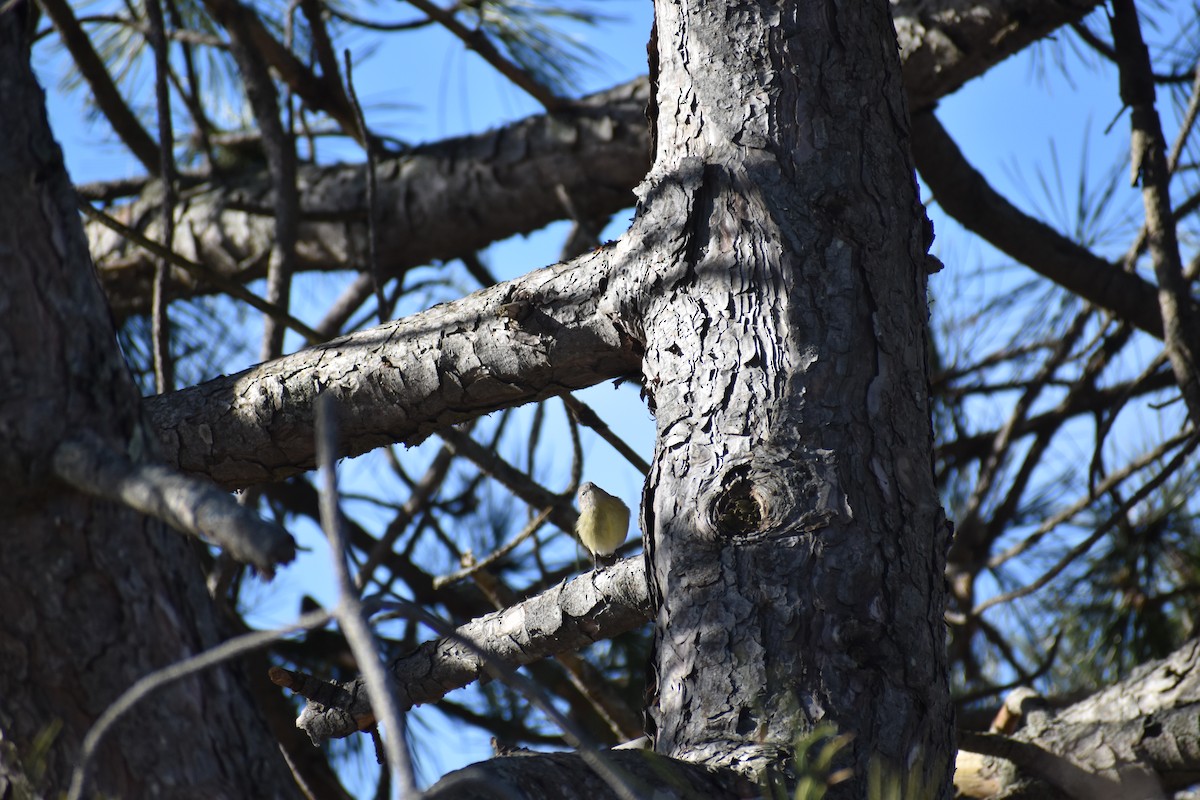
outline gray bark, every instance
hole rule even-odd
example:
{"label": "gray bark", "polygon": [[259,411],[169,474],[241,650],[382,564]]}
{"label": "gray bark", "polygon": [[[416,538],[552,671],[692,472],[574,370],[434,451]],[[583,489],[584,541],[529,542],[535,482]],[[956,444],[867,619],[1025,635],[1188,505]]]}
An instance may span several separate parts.
{"label": "gray bark", "polygon": [[[1064,708],[1054,709],[1047,703],[1026,701],[1022,727],[1008,740],[967,742],[963,750],[985,753],[985,757],[971,760],[973,768],[987,779],[990,792],[970,795],[974,797],[1037,798],[1094,798],[1098,800],[1147,800],[1165,797],[1200,781],[1200,734],[1195,723],[1200,704],[1200,642],[1193,640],[1166,658],[1140,666],[1125,679]],[[1069,790],[1078,783],[1077,772],[1109,785],[1083,793]]]}
{"label": "gray bark", "polygon": [[616,248],[645,246],[649,268],[616,275],[601,305],[646,342],[645,382],[657,413],[656,453],[642,509],[652,593],[658,603],[652,736],[659,754],[750,773],[785,767],[795,739],[825,721],[852,735],[852,779],[834,790],[837,796],[862,796],[872,767],[907,783],[905,796],[945,797],[951,765],[952,715],[945,672],[942,573],[948,533],[933,484],[925,359],[927,310],[924,217],[916,192],[894,35],[885,3],[756,3],[659,1],[656,5],[659,46],[658,147],[633,230]]}
{"label": "gray bark", "polygon": [[[56,444],[80,431],[91,431],[116,449],[145,456],[147,436],[138,417],[138,395],[118,350],[107,309],[89,259],[70,183],[44,113],[44,97],[30,69],[24,5],[0,12],[0,298],[0,477],[5,488],[0,503],[0,762],[0,796],[57,796],[67,787],[83,736],[100,713],[139,677],[220,641],[219,625],[191,547],[178,534],[123,507],[80,494],[52,479],[51,464]],[[282,797],[292,794],[291,782],[235,664],[160,691],[117,728],[99,753],[88,796],[201,798]]]}
{"label": "gray bark", "polygon": [[314,465],[313,401],[319,391],[332,391],[341,408],[340,453],[350,457],[393,442],[417,444],[435,430],[499,409],[553,396],[639,369],[632,340],[596,311],[595,288],[613,263],[611,249],[603,249],[568,264],[549,267],[448,304],[169,395],[147,398],[143,405],[162,442],[162,453],[169,463],[188,472],[203,474],[232,489],[300,473]]}

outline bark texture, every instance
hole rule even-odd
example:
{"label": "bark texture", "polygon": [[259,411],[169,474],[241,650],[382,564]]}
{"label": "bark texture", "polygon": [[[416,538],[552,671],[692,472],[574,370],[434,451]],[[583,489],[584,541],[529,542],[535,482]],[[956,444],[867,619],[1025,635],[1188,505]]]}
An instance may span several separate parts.
{"label": "bark texture", "polygon": [[656,163],[641,190],[642,212],[616,252],[638,241],[648,249],[650,268],[618,276],[601,304],[646,340],[645,380],[658,417],[655,460],[642,503],[651,586],[658,607],[652,735],[659,754],[751,772],[786,765],[795,738],[827,720],[853,736],[854,779],[835,791],[862,797],[870,768],[912,777],[904,797],[943,796],[951,765],[952,714],[945,675],[942,574],[947,533],[933,483],[925,359],[927,316],[924,217],[916,192],[894,34],[885,2],[787,3],[659,0],[656,4],[659,61]]}
{"label": "bark texture", "polygon": [[[643,624],[651,616],[641,561],[625,560],[607,569],[589,572],[503,610],[487,614],[455,629],[456,637],[432,640],[388,664],[397,683],[398,699],[404,708],[436,701],[451,691],[488,676],[488,661],[518,668],[552,655],[576,651],[601,638],[610,638]],[[311,701],[297,723],[316,741],[347,736],[367,726],[374,717],[363,680],[359,678],[338,688],[338,696],[313,697],[298,687]]]}
{"label": "bark texture", "polygon": [[610,249],[603,249],[565,265],[555,265],[445,305],[169,395],[146,398],[145,409],[159,435],[166,461],[186,471],[207,475],[231,489],[299,473],[314,466],[313,401],[319,392],[329,390],[338,398],[341,418],[339,452],[350,457],[393,442],[417,444],[435,430],[502,408],[546,398],[638,369],[633,340],[623,336],[607,316],[597,314],[595,290],[612,264]]}
{"label": "bark texture", "polygon": [[[44,112],[44,97],[29,68],[25,5],[0,13],[0,328],[0,477],[5,489],[0,505],[0,742],[0,796],[56,796],[67,787],[83,735],[100,713],[140,676],[218,643],[218,625],[193,552],[181,536],[122,507],[83,496],[54,481],[49,469],[56,444],[77,431],[89,430],[117,449],[145,457],[147,441],[138,416],[139,396],[123,363],[77,216],[74,194]],[[141,705],[114,730],[95,763],[88,796],[200,798],[288,797],[291,783],[234,665],[169,687]]]}
{"label": "bark texture", "polygon": [[[1022,727],[1009,739],[975,741],[968,739],[963,750],[988,754],[974,760],[989,782],[989,792],[968,795],[981,798],[993,796],[1018,799],[1087,797],[1101,800],[1157,799],[1167,797],[1200,781],[1200,734],[1195,723],[1200,706],[1200,641],[1193,640],[1166,658],[1140,666],[1125,679],[1065,708],[1055,709],[1046,701],[1026,701]],[[1083,793],[1069,791],[1078,772],[1109,785]]]}
{"label": "bark texture", "polygon": [[[525,752],[512,756],[496,758],[449,774],[430,789],[425,798],[431,800],[556,800],[575,797],[602,800],[613,798],[653,798],[657,800],[713,800],[758,797],[761,788],[728,772],[661,758],[646,751],[603,751],[597,755],[615,772],[616,780],[610,784],[577,753],[539,753]],[[626,793],[618,794],[614,785],[626,788]]]}

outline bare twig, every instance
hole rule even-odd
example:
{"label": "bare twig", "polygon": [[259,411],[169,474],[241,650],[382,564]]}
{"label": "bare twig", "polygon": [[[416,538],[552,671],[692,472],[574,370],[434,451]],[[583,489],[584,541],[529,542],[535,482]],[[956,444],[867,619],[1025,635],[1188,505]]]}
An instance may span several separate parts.
{"label": "bare twig", "polygon": [[1186,444],[1174,458],[1135,492],[1111,514],[1107,520],[1097,527],[1095,531],[1069,550],[1060,560],[1035,580],[1015,590],[992,597],[972,609],[971,615],[979,615],[991,607],[1029,595],[1045,586],[1080,556],[1084,554],[1127,514],[1134,507],[1158,487],[1180,467],[1195,449],[1200,440],[1193,430],[1188,432]]}
{"label": "bare twig", "polygon": [[[231,49],[245,84],[246,94],[260,129],[273,191],[274,236],[268,268],[265,294],[267,302],[285,311],[289,307],[291,279],[296,267],[296,246],[299,230],[299,201],[296,183],[295,142],[281,122],[278,95],[264,52],[260,51],[258,39],[261,23],[253,12],[235,0],[209,0],[208,7],[229,32]],[[282,355],[284,330],[273,316],[265,315],[260,359],[265,362]]]}
{"label": "bare twig", "polygon": [[341,295],[327,308],[325,315],[316,326],[316,330],[331,338],[341,333],[347,322],[373,292],[375,282],[375,275],[359,272],[343,290]]}
{"label": "bare twig", "polygon": [[993,556],[987,563],[988,569],[995,569],[1033,547],[1048,533],[1059,525],[1068,521],[1089,507],[1096,499],[1118,487],[1127,479],[1141,470],[1160,460],[1173,449],[1185,444],[1192,435],[1190,431],[1178,434],[1161,443],[1152,450],[1129,462],[1122,468],[1113,472],[1073,504],[1043,521],[1041,525],[1022,540],[1006,550]]}
{"label": "bare twig", "polygon": [[322,477],[321,508],[322,524],[330,545],[333,571],[338,585],[339,601],[334,613],[364,677],[372,706],[387,729],[385,744],[391,773],[397,777],[402,797],[416,797],[417,791],[411,759],[406,742],[406,728],[402,712],[394,691],[393,681],[384,666],[383,655],[369,627],[353,581],[347,568],[341,513],[338,506],[336,475],[334,465],[336,458],[337,429],[335,400],[331,394],[323,393],[317,397],[315,412],[318,468]]}
{"label": "bare twig", "polygon": [[343,52],[345,63],[347,92],[353,109],[366,156],[366,192],[368,235],[368,272],[372,276],[374,292],[376,297],[378,318],[381,324],[387,321],[390,316],[389,307],[384,294],[378,255],[378,228],[377,224],[379,208],[377,200],[376,145],[368,131],[362,107],[359,101],[353,81],[353,67],[350,49]]}
{"label": "bare twig", "polygon": [[341,85],[337,59],[323,14],[332,5],[316,0],[299,0],[299,6],[308,22],[312,47],[324,78],[332,85]]}
{"label": "bare twig", "polygon": [[207,282],[221,291],[272,317],[301,335],[311,344],[318,344],[328,339],[283,310],[260,298],[231,279],[201,264],[193,262],[149,239],[93,206],[83,198],[79,198],[79,205],[84,214],[154,255],[165,259],[188,272],[198,280]]}
{"label": "bare twig", "polygon": [[621,454],[641,475],[650,475],[650,464],[643,458],[623,439],[618,436],[592,408],[574,395],[563,395],[563,403],[583,426],[591,428],[615,450]]}
{"label": "bare twig", "polygon": [[1194,79],[1188,105],[1178,131],[1167,160],[1167,168],[1169,173],[1174,174],[1178,166],[1179,158],[1195,124],[1197,117],[1200,113],[1200,64],[1199,63],[1194,71]]}
{"label": "bare twig", "polygon": [[1166,146],[1155,104],[1155,93],[1148,50],[1142,38],[1134,0],[1114,0],[1110,22],[1120,75],[1121,100],[1131,109],[1131,164],[1134,182],[1141,179],[1147,239],[1158,283],[1158,302],[1162,319],[1163,341],[1180,389],[1186,402],[1193,425],[1200,425],[1200,366],[1195,348],[1200,340],[1200,327],[1189,289],[1184,277],[1169,193],[1170,172],[1165,151]]}
{"label": "bare twig", "polygon": [[502,55],[482,31],[469,29],[458,20],[452,11],[445,10],[429,0],[408,0],[412,5],[443,26],[466,44],[499,72],[536,100],[548,111],[556,111],[566,106],[566,102],[537,81],[527,72]]}
{"label": "bare twig", "polygon": [[428,17],[409,21],[397,22],[384,22],[368,19],[352,14],[341,8],[331,6],[327,8],[329,14],[353,25],[377,31],[401,31],[418,29],[432,25],[434,21]]}
{"label": "bare twig", "polygon": [[519,499],[536,508],[552,508],[551,521],[562,530],[573,530],[577,514],[571,505],[571,501],[546,489],[525,473],[514,467],[496,453],[481,445],[469,435],[457,429],[450,428],[437,433],[454,452],[475,463],[479,468],[515,494]]}
{"label": "bare twig", "polygon": [[427,507],[441,485],[455,456],[451,448],[443,446],[435,456],[425,473],[413,488],[413,493],[389,524],[387,529],[372,548],[368,557],[359,572],[358,585],[363,588],[386,557],[399,537],[420,511]]}
{"label": "bare twig", "polygon": [[[173,153],[174,143],[168,82],[169,66],[169,54],[163,12],[158,0],[146,0],[144,6],[149,23],[150,41],[155,57],[155,91],[159,138],[160,176],[163,188],[161,211],[164,247],[169,250],[173,249],[175,223],[174,214],[176,199],[176,173]],[[155,266],[151,305],[152,346],[156,393],[162,394],[174,389],[174,371],[170,343],[170,322],[167,312],[168,302],[165,295],[169,264],[165,258],[159,258]]]}
{"label": "bare twig", "polygon": [[513,538],[484,558],[448,575],[438,577],[434,579],[433,584],[434,589],[440,589],[445,586],[471,576],[478,571],[488,567],[505,556],[527,539],[535,534],[549,518],[552,509],[547,508],[531,521]]}
{"label": "bare twig", "polygon": [[[1016,425],[1025,418],[1048,381],[1068,357],[1083,331],[1091,314],[1090,309],[1084,309],[1074,320],[1014,406],[1007,421],[997,434],[990,453],[983,460],[976,481],[959,522],[949,558],[951,562],[962,563],[973,556],[979,560],[986,551],[986,534],[995,533],[994,526],[984,525],[980,513],[984,500],[988,495],[1009,451]],[[1040,441],[1045,442],[1048,437],[1040,437]],[[1027,467],[1031,462],[1027,459]]]}
{"label": "bare twig", "polygon": [[[1110,407],[1115,400],[1125,397],[1136,397],[1164,389],[1174,384],[1174,377],[1166,371],[1109,387],[1084,391],[1063,400],[1053,408],[1041,414],[1030,417],[1016,426],[1014,430],[1015,434],[1024,435],[1052,430],[1071,417],[1095,412]],[[971,460],[983,457],[989,452],[997,434],[996,430],[977,434],[965,435],[936,447],[938,458],[951,466],[959,466]]]}

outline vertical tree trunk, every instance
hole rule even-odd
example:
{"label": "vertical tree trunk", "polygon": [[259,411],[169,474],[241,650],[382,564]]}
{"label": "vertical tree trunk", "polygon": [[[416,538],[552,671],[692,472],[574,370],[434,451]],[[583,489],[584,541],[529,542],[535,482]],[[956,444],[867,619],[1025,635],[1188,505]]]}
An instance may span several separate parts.
{"label": "vertical tree trunk", "polygon": [[[90,429],[114,447],[138,457],[148,448],[139,420],[139,396],[124,364],[84,241],[73,190],[45,118],[43,95],[29,67],[30,6],[20,3],[0,14],[0,320],[0,481],[6,487],[0,502],[0,676],[0,796],[56,796],[67,788],[85,731],[113,700],[146,673],[218,643],[218,623],[193,552],[181,536],[120,506],[79,495],[54,481],[49,465],[56,445],[68,436]],[[113,731],[95,764],[87,796],[201,798],[288,796],[292,784],[234,664],[164,689],[139,706]]]}
{"label": "vertical tree trunk", "polygon": [[658,45],[657,144],[654,166],[640,192],[642,212],[623,245],[651,248],[651,267],[614,285],[614,311],[644,327],[646,387],[657,409],[657,448],[643,508],[652,589],[657,599],[655,749],[665,755],[752,772],[786,761],[795,738],[827,720],[851,735],[855,779],[838,790],[863,797],[869,769],[912,776],[903,797],[945,796],[952,759],[952,715],[945,673],[942,576],[947,532],[933,482],[925,358],[927,316],[924,217],[915,186],[896,43],[886,0],[655,0]]}

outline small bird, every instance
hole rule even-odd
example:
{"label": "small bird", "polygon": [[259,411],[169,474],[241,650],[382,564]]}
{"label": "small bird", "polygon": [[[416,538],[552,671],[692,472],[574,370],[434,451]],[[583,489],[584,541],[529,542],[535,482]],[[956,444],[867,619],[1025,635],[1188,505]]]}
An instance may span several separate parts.
{"label": "small bird", "polygon": [[614,553],[625,541],[629,526],[630,510],[620,499],[609,494],[591,482],[584,482],[578,492],[579,517],[576,526],[576,532],[580,540],[593,556],[595,566],[608,566],[616,562]]}

